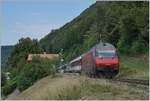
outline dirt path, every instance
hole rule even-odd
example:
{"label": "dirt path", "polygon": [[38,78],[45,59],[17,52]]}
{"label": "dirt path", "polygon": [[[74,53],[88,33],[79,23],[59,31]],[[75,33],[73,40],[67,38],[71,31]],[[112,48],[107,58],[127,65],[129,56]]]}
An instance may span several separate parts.
{"label": "dirt path", "polygon": [[12,100],[16,98],[14,97],[17,97],[20,93],[21,92],[17,89],[15,89],[11,94],[7,96],[6,100]]}

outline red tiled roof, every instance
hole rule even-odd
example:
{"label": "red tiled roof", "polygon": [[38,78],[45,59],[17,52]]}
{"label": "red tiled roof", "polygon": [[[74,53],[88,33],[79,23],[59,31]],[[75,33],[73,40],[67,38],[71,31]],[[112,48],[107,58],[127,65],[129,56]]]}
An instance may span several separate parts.
{"label": "red tiled roof", "polygon": [[43,53],[45,54],[28,54],[28,56],[27,60],[30,61],[34,58],[32,57],[39,56],[41,58],[46,58],[52,60],[59,57],[59,55],[57,54],[49,54]]}

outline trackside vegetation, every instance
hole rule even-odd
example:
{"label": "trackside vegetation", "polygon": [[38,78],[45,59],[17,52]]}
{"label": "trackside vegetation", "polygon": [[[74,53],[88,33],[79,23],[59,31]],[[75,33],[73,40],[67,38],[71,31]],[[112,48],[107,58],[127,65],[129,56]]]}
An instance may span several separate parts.
{"label": "trackside vegetation", "polygon": [[27,61],[28,54],[31,53],[41,53],[42,51],[42,50],[39,46],[37,40],[32,40],[29,38],[24,38],[18,41],[20,42],[16,45],[15,46],[11,54],[11,57],[9,58],[7,72],[11,73],[10,74],[10,79],[8,80],[7,81],[6,76],[4,72],[2,74],[2,95],[5,96],[12,92],[15,88],[17,88],[21,91],[25,90],[26,89],[30,86],[32,85],[38,80],[46,76],[50,75],[55,76],[56,69],[57,65],[58,67],[59,59],[51,60],[51,61],[47,59],[42,59],[39,57],[33,57],[33,60],[31,61]]}
{"label": "trackside vegetation", "polygon": [[29,63],[25,64],[25,66],[21,72],[17,79],[18,79],[17,82],[17,86],[21,92],[22,91],[25,90],[25,89],[34,84],[34,82],[35,82],[40,79],[46,76],[51,75],[52,75],[53,78],[55,76],[57,60],[49,61],[51,60],[45,59],[41,59],[40,57],[36,57],[36,59],[35,57],[31,63]]}
{"label": "trackside vegetation", "polygon": [[117,75],[117,77],[122,78],[138,79],[143,79],[148,80],[149,78],[149,58],[148,53],[143,55],[137,56],[123,56],[123,55],[119,58],[121,59],[120,66],[119,75]]}

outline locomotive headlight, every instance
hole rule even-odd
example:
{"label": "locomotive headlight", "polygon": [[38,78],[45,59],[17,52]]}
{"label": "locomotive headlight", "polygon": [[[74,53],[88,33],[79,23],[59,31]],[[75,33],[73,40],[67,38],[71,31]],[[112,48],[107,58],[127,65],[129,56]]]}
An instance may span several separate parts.
{"label": "locomotive headlight", "polygon": [[119,66],[119,64],[114,64],[114,66],[113,64],[114,68],[118,68]]}

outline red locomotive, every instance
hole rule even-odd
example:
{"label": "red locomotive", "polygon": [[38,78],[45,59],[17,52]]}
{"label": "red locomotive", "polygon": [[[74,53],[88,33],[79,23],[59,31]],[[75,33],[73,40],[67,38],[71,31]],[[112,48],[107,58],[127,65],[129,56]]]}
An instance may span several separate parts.
{"label": "red locomotive", "polygon": [[100,43],[96,45],[92,48],[92,49],[83,55],[82,54],[81,65],[81,73],[84,74],[91,76],[103,76],[109,78],[111,78],[118,74],[119,68],[119,59],[116,49],[112,44],[106,43]]}
{"label": "red locomotive", "polygon": [[116,48],[111,44],[107,43],[101,43],[97,44],[87,52],[71,61],[67,64],[66,65],[64,70],[63,68],[64,72],[76,72],[90,76],[101,76],[109,78],[111,78],[118,74],[119,68],[119,59]]}

